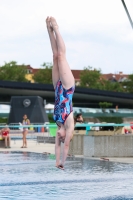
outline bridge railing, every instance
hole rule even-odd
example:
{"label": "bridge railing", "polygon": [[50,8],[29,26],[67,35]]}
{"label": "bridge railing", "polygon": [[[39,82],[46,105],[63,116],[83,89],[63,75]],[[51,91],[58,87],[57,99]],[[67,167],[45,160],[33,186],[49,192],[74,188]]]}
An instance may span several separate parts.
{"label": "bridge railing", "polygon": [[[30,125],[22,125],[21,123],[21,125],[17,123],[12,123],[7,125],[11,130],[19,130],[19,132],[22,132],[23,128],[28,128],[29,130],[29,132],[33,133],[37,132],[35,133],[43,133],[48,132],[50,136],[50,129],[51,131],[53,130],[57,130],[57,125],[52,123],[34,123]],[[76,124],[75,127],[85,127],[86,129],[86,133],[87,135],[88,131],[90,131],[92,127],[106,127],[111,126],[115,128],[116,127],[118,127],[131,126],[131,123],[123,123],[119,124],[113,123],[95,123],[97,124],[92,123],[92,124],[90,123],[86,124],[88,123],[83,123],[81,124]],[[0,124],[0,129],[1,129],[6,126],[6,124]]]}

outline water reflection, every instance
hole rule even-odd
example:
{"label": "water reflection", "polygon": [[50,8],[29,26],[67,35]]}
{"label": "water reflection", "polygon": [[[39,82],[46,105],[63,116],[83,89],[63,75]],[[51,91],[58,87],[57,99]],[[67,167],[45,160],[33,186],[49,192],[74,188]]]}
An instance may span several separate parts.
{"label": "water reflection", "polygon": [[[66,163],[66,168],[64,171],[60,170],[55,167],[55,155],[47,155],[35,153],[21,152],[0,152],[0,160],[2,161],[0,167],[0,195],[1,199],[14,199],[12,200],[21,199],[59,199],[71,199],[69,198],[80,199],[132,199],[133,195],[133,188],[132,184],[133,180],[133,165],[129,164],[115,163],[106,161],[69,157]],[[6,190],[6,193],[2,192]]]}

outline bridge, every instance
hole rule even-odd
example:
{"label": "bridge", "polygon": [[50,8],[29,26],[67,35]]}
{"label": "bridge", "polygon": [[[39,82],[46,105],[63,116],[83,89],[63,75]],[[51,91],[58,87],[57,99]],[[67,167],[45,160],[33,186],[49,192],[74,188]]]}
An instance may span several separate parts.
{"label": "bridge", "polygon": [[[132,109],[133,107],[133,94],[117,92],[108,91],[88,88],[76,87],[75,92],[73,97],[73,101],[74,107],[85,107],[98,108],[99,106],[99,102],[102,101],[111,102],[113,103],[113,107],[114,109],[116,105],[119,105],[119,108],[128,108]],[[48,84],[30,83],[25,82],[7,81],[0,81],[0,103],[9,104],[10,102],[11,96],[40,96],[48,102],[50,103],[54,103],[54,89],[52,84]]]}

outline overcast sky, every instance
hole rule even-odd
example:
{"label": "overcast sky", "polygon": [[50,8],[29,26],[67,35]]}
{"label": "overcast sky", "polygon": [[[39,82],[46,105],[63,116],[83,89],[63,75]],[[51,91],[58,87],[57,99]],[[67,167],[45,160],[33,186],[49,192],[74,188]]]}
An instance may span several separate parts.
{"label": "overcast sky", "polygon": [[[66,45],[67,51],[67,58],[71,69],[82,69],[87,66],[91,66],[97,69],[101,69],[103,73],[117,73],[122,70],[125,74],[133,73],[133,30],[130,24],[123,6],[121,0],[0,0],[0,22],[1,26],[0,37],[0,65],[3,65],[5,61],[8,62],[13,60],[18,62],[18,64],[29,64],[34,68],[40,68],[43,62],[52,62],[52,54],[45,23],[46,16],[53,16],[56,18]],[[133,21],[133,0],[125,0],[126,4]]]}

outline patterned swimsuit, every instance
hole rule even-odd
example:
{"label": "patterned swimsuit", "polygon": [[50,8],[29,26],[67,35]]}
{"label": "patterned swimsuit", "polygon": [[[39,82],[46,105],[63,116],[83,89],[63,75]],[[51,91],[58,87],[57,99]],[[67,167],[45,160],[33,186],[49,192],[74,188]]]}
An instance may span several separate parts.
{"label": "patterned swimsuit", "polygon": [[63,88],[62,82],[59,80],[57,83],[55,90],[55,104],[53,118],[55,122],[56,122],[58,126],[60,126],[60,123],[64,124],[66,120],[69,115],[73,110],[72,105],[72,99],[75,87],[74,86],[69,89],[67,89],[67,90]]}

